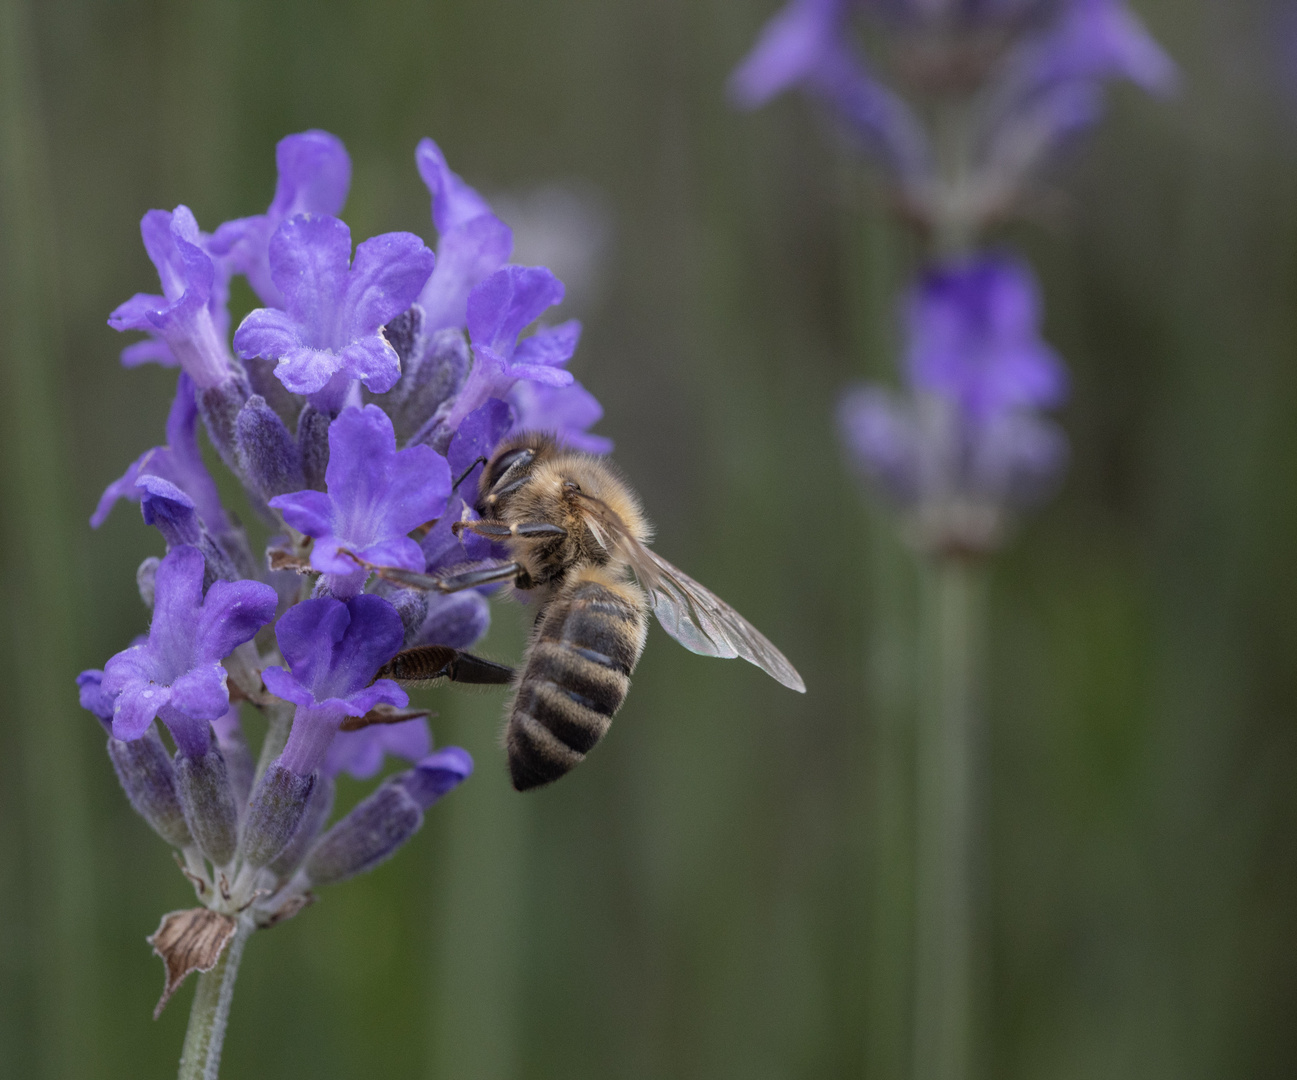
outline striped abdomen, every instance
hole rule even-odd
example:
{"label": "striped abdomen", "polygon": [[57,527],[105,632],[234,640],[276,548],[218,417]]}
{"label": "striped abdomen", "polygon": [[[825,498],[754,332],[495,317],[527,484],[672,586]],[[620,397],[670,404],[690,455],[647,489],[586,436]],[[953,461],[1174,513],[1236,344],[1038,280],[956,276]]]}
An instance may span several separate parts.
{"label": "striped abdomen", "polygon": [[555,781],[580,762],[608,730],[611,718],[623,702],[630,685],[629,677],[642,650],[647,629],[642,597],[634,586],[606,583],[590,576],[566,586],[545,610],[522,673],[508,721],[506,741],[512,783],[519,792]]}

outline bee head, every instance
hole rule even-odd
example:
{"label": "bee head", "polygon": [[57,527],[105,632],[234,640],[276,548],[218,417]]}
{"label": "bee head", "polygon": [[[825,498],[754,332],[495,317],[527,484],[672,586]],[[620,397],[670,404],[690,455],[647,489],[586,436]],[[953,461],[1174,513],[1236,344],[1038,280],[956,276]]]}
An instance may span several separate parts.
{"label": "bee head", "polygon": [[552,436],[541,433],[522,433],[501,444],[482,472],[478,498],[475,507],[476,512],[484,518],[496,517],[500,500],[526,486],[536,462],[552,454],[556,448],[556,443]]}

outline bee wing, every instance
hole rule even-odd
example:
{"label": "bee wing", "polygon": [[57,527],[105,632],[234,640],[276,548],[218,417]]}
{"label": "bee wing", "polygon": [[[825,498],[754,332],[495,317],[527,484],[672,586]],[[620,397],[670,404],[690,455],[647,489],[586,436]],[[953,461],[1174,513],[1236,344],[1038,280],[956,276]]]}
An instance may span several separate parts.
{"label": "bee wing", "polygon": [[769,640],[732,607],[705,587],[647,548],[637,545],[653,566],[655,573],[648,575],[641,573],[639,561],[631,561],[638,575],[649,590],[654,611],[661,625],[676,640],[695,653],[720,657],[740,657],[756,665],[786,687],[804,693],[806,686],[795,668]]}
{"label": "bee wing", "polygon": [[653,552],[628,531],[618,516],[600,500],[582,494],[581,501],[586,511],[586,523],[601,544],[624,557],[649,593],[654,612],[665,631],[686,648],[697,654],[725,658],[741,657],[757,666],[788,688],[805,693],[805,684],[793,666],[773,644],[733,608],[705,587]]}

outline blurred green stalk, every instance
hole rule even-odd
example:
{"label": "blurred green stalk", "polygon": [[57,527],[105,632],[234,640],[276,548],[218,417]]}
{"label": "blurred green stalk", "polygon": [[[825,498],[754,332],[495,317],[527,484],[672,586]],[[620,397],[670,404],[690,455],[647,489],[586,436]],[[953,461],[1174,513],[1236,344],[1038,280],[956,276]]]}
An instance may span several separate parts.
{"label": "blurred green stalk", "polygon": [[913,1080],[965,1080],[970,1075],[971,1009],[970,989],[972,909],[971,870],[975,812],[973,777],[979,646],[984,634],[984,585],[980,566],[960,557],[938,556],[921,568],[921,646],[916,768],[917,776],[914,1035]]}
{"label": "blurred green stalk", "polygon": [[[91,1007],[97,976],[93,946],[94,896],[89,822],[81,755],[82,718],[73,681],[76,671],[73,634],[77,621],[75,565],[69,551],[67,470],[64,463],[60,333],[53,312],[62,293],[55,263],[58,241],[35,68],[37,52],[27,3],[0,0],[0,325],[5,391],[0,413],[6,612],[12,632],[3,659],[8,708],[17,742],[23,786],[22,863],[16,874],[25,910],[5,913],[6,935],[24,943],[16,961],[0,956],[19,998],[32,1001],[33,1031],[15,1029],[13,1035],[31,1048],[5,1047],[30,1078],[92,1077],[100,1073],[96,1025]],[[16,946],[3,941],[0,952],[10,953]]]}

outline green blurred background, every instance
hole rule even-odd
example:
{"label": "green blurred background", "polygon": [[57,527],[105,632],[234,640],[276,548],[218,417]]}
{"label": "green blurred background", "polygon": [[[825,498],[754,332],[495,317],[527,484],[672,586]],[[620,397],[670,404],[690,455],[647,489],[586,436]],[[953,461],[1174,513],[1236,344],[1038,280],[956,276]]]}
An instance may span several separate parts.
{"label": "green blurred background", "polygon": [[[432,234],[412,149],[430,134],[469,182],[525,211],[542,185],[564,184],[605,239],[596,282],[567,305],[587,326],[573,369],[607,407],[603,425],[659,528],[659,549],[734,603],[788,652],[811,688],[801,699],[746,666],[693,657],[656,630],[610,737],[563,783],[524,799],[509,789],[497,740],[499,697],[437,694],[437,740],[468,746],[479,768],[397,859],[251,942],[238,983],[222,1075],[240,1077],[902,1077],[909,1042],[914,568],[844,470],[830,424],[836,390],[852,376],[891,375],[895,294],[914,258],[871,185],[799,100],[747,117],[726,108],[722,82],[775,6],[773,0],[325,1],[0,0],[0,451],[0,626],[0,1075],[21,1079],[172,1076],[192,990],[151,1022],[162,967],[143,941],[162,913],[193,901],[164,847],[130,811],[71,681],[145,628],[133,568],[160,543],[125,506],[95,535],[85,522],[102,487],[159,437],[174,377],[157,369],[122,372],[106,313],[155,281],[136,227],[145,209],[187,203],[205,228],[268,205],[278,137],[313,126],[341,135],[355,162],[347,218],[357,238],[393,228]],[[1047,221],[1014,232],[1044,279],[1048,336],[1073,366],[1076,394],[1063,415],[1075,458],[1063,494],[1025,528],[993,570],[983,741],[976,1002],[981,1076],[1000,1078],[1276,1078],[1297,1075],[1297,579],[1297,105],[1286,98],[1272,5],[1253,0],[1137,0],[1135,6],[1185,70],[1183,95],[1168,105],[1119,88],[1104,126],[1068,167]],[[486,652],[516,657],[525,615],[500,606]]]}

